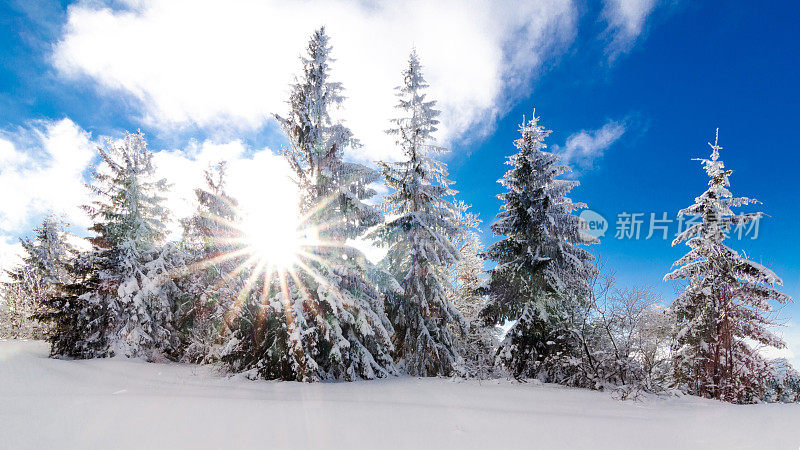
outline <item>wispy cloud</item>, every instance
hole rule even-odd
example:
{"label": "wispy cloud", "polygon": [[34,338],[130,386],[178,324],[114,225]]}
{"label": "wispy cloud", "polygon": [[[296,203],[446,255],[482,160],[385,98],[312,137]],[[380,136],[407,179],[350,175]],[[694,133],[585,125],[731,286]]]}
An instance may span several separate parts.
{"label": "wispy cloud", "polygon": [[609,60],[613,60],[620,55],[629,51],[633,47],[640,35],[644,32],[647,19],[658,6],[659,0],[605,0],[602,15],[607,24],[606,36],[608,40],[607,53]]}
{"label": "wispy cloud", "polygon": [[514,97],[529,93],[529,80],[536,75],[543,62],[569,45],[576,34],[577,12],[570,0],[527,1],[510,3],[475,0],[466,4],[458,0],[375,2],[340,0],[325,2],[299,2],[234,0],[222,3],[205,1],[127,1],[125,9],[113,9],[102,2],[84,1],[70,7],[64,34],[56,44],[52,61],[60,74],[77,80],[90,79],[105,91],[129,94],[141,101],[143,118],[151,125],[169,129],[190,124],[208,127],[220,126],[259,127],[272,120],[270,114],[285,112],[288,85],[299,68],[298,58],[312,30],[324,24],[331,34],[335,60],[333,76],[345,85],[347,121],[365,145],[363,159],[392,157],[395,150],[382,131],[387,128],[395,103],[393,88],[400,83],[400,74],[412,45],[418,48],[431,89],[431,96],[443,111],[440,139],[446,141],[469,130],[471,136],[491,129],[497,117]]}
{"label": "wispy cloud", "polygon": [[569,136],[563,146],[554,145],[554,151],[560,155],[564,164],[568,165],[577,170],[587,170],[594,167],[595,160],[602,157],[605,151],[624,135],[626,131],[626,123],[623,121],[609,121],[599,129],[593,130],[583,130]]}

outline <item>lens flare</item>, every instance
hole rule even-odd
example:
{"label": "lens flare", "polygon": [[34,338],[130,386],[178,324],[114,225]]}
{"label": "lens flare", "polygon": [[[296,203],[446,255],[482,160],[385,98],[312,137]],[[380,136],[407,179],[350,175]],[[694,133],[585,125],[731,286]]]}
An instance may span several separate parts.
{"label": "lens flare", "polygon": [[242,225],[243,237],[246,245],[254,257],[270,266],[280,269],[289,269],[296,263],[298,255],[301,250],[301,241],[304,237],[298,231],[297,221],[289,217],[279,217],[266,213],[250,213],[245,218]]}

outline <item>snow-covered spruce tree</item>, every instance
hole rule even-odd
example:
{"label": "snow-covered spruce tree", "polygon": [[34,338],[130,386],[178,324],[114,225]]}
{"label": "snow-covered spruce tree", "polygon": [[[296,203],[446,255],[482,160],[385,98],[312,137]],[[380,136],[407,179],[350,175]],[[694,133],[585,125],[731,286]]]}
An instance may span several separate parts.
{"label": "snow-covered spruce tree", "polygon": [[561,382],[572,375],[568,362],[580,356],[569,319],[573,310],[581,307],[590,299],[590,287],[587,280],[596,274],[592,254],[577,245],[593,243],[597,240],[580,233],[580,218],[570,213],[586,206],[565,197],[579,182],[555,178],[570,170],[566,166],[558,165],[558,156],[545,151],[544,139],[550,132],[539,125],[539,118],[535,117],[521,125],[521,138],[514,142],[518,152],[506,162],[512,167],[499,182],[509,190],[497,196],[503,201],[502,210],[490,228],[502,239],[488,247],[484,255],[498,264],[490,272],[488,284],[490,300],[483,314],[492,323],[516,321],[508,331],[498,351],[499,360],[514,377],[538,377],[544,381]]}
{"label": "snow-covered spruce tree", "polygon": [[447,150],[435,145],[432,135],[437,129],[439,111],[434,108],[435,102],[426,100],[425,90],[428,86],[424,79],[416,52],[411,52],[407,68],[403,72],[403,84],[397,88],[400,116],[392,121],[394,127],[387,132],[396,137],[396,142],[406,159],[400,162],[380,162],[385,181],[394,191],[386,197],[385,207],[393,218],[372,233],[389,250],[383,264],[399,280],[404,292],[397,300],[389,303],[388,313],[394,329],[395,358],[402,369],[411,375],[424,376],[460,374],[464,372],[463,360],[458,351],[458,343],[452,324],[462,324],[463,318],[448,299],[450,284],[448,273],[460,255],[453,242],[460,233],[456,207],[444,197],[454,195],[445,164],[433,157]]}
{"label": "snow-covered spruce tree", "polygon": [[67,230],[67,223],[53,215],[49,215],[34,231],[35,235],[34,239],[26,238],[20,240],[25,253],[22,258],[22,263],[7,273],[10,280],[0,287],[0,294],[9,306],[8,317],[11,321],[11,334],[17,338],[43,339],[47,334],[47,327],[34,317],[43,311],[43,303],[57,294],[59,285],[68,283],[71,277],[69,266],[77,252],[69,241],[72,236]]}
{"label": "snow-covered spruce tree", "polygon": [[469,211],[469,206],[462,201],[455,202],[460,229],[454,243],[459,253],[459,258],[454,264],[451,272],[452,284],[450,295],[451,301],[464,318],[461,334],[461,353],[464,359],[465,370],[471,376],[478,378],[490,378],[496,370],[494,352],[497,345],[497,340],[494,323],[487,325],[481,317],[481,313],[486,306],[486,296],[482,293],[485,281],[485,271],[481,254],[483,249],[478,229],[481,222],[477,215]]}
{"label": "snow-covered spruce tree", "polygon": [[692,394],[732,402],[745,403],[756,401],[767,387],[770,370],[768,363],[750,343],[784,348],[784,342],[768,330],[775,322],[768,316],[772,310],[771,300],[783,305],[792,299],[772,287],[783,283],[771,270],[742,256],[724,244],[727,234],[736,227],[761,218],[761,212],[735,214],[733,208],[758,202],[747,197],[733,197],[728,188],[731,171],[725,169],[719,153],[721,148],[715,138],[710,159],[699,159],[709,177],[709,188],[695,200],[694,204],[680,211],[679,216],[699,216],[702,220],[683,231],[673,240],[673,245],[684,242],[692,249],[674,264],[679,267],[665,276],[665,280],[686,280],[688,284],[671,306],[677,322],[676,348],[673,365],[675,381],[679,387]]}
{"label": "snow-covered spruce tree", "polygon": [[182,339],[183,359],[194,362],[212,362],[218,359],[219,346],[230,331],[227,315],[242,292],[244,281],[249,276],[238,211],[238,202],[225,192],[226,162],[220,162],[205,171],[206,187],[194,189],[198,206],[195,215],[181,220],[184,236],[183,248],[186,253],[187,271],[179,282],[183,294],[176,302],[176,324]]}
{"label": "snow-covered spruce tree", "polygon": [[302,227],[313,237],[294,268],[278,277],[280,281],[261,289],[266,298],[245,304],[243,313],[253,318],[244,322],[229,345],[227,359],[235,370],[250,370],[262,377],[306,381],[383,377],[396,372],[391,354],[391,326],[385,315],[382,294],[366,279],[366,261],[360,252],[347,244],[347,239],[357,238],[364,230],[381,222],[380,212],[362,202],[375,194],[368,185],[379,177],[374,171],[362,165],[343,161],[343,151],[357,144],[348,128],[332,119],[330,113],[343,102],[341,84],[329,80],[330,49],[329,39],[322,27],[313,33],[302,61],[302,73],[293,84],[289,102],[291,108],[288,117],[276,116],[292,146],[285,153],[299,186]]}
{"label": "snow-covered spruce tree", "polygon": [[42,307],[36,316],[38,320],[48,323],[50,332],[48,337],[51,344],[51,356],[81,358],[92,358],[106,353],[106,340],[103,335],[108,323],[108,315],[104,313],[104,307],[93,294],[101,288],[101,274],[98,268],[105,262],[96,252],[80,252],[68,267],[71,282],[58,286],[57,294],[43,302]]}
{"label": "snow-covered spruce tree", "polygon": [[89,239],[94,249],[79,258],[76,271],[81,281],[65,289],[65,297],[54,299],[50,314],[57,326],[70,328],[57,330],[53,340],[53,353],[86,358],[116,356],[155,358],[174,351],[178,342],[173,319],[173,300],[177,293],[172,277],[182,265],[182,253],[171,244],[163,245],[168,212],[163,205],[162,193],[168,188],[165,180],[155,180],[152,153],[148,150],[142,133],[126,134],[121,143],[108,142],[105,148],[98,148],[102,162],[93,172],[93,183],[88,185],[97,199],[85,208],[95,222],[91,229],[96,235]]}

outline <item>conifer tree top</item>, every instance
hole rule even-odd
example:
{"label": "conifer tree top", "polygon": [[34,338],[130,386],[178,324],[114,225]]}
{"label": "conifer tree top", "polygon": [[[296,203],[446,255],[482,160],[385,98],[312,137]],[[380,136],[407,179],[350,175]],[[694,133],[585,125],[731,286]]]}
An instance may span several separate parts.
{"label": "conifer tree top", "polygon": [[84,208],[97,223],[91,228],[100,235],[92,239],[93,243],[102,247],[131,245],[131,250],[146,251],[162,242],[166,236],[166,223],[169,217],[168,209],[163,205],[165,198],[163,194],[169,187],[166,179],[155,179],[155,169],[152,162],[153,153],[148,150],[142,131],[134,133],[126,133],[120,143],[108,140],[105,147],[97,148],[103,161],[92,172],[93,182],[87,185],[98,199]]}
{"label": "conifer tree top", "polygon": [[578,245],[597,243],[596,239],[580,232],[580,218],[571,212],[585,207],[585,203],[573,202],[567,195],[572,188],[578,185],[577,181],[556,178],[570,170],[567,166],[558,164],[559,156],[546,151],[544,139],[551,133],[542,126],[534,113],[532,120],[524,120],[520,127],[521,137],[514,141],[517,152],[509,157],[506,163],[512,166],[499,182],[508,190],[497,196],[503,203],[496,219],[491,225],[492,232],[504,238],[487,247],[485,255],[498,264],[491,272],[489,282],[492,293],[492,307],[498,319],[516,320],[529,303],[543,318],[555,312],[551,298],[584,298],[589,290],[587,279],[596,273],[590,253]]}
{"label": "conifer tree top", "polygon": [[329,110],[339,106],[343,100],[341,83],[330,81],[330,63],[334,61],[330,56],[331,49],[328,36],[323,27],[313,33],[307,47],[307,55],[300,57],[302,68],[301,75],[295,78],[289,100],[290,112],[287,117],[275,116],[287,134],[292,148],[288,154],[290,163],[301,178],[306,177],[307,165],[324,170],[329,170],[340,163],[345,147],[358,145],[350,130],[342,124],[333,122]]}

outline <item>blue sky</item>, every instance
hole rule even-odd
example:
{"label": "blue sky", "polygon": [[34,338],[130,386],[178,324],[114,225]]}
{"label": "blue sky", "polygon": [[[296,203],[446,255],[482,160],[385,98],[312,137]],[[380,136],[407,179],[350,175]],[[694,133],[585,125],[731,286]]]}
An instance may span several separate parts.
{"label": "blue sky", "polygon": [[[553,131],[548,144],[576,169],[574,176],[583,183],[571,195],[608,219],[609,230],[596,250],[625,284],[651,284],[669,301],[673,289],[660,279],[687,249],[662,239],[620,240],[613,238],[618,213],[645,213],[644,235],[650,212],[672,218],[705,189],[707,179],[695,157],[705,157],[717,126],[734,194],[755,197],[769,216],[761,222],[758,239],[732,240],[730,245],[772,268],[784,280],[784,291],[800,299],[800,263],[798,253],[795,169],[800,159],[790,137],[798,119],[799,6],[786,2],[706,2],[637,0],[520,2],[512,6],[488,2],[391,2],[228,2],[225,7],[211,2],[114,1],[108,2],[9,1],[0,5],[0,187],[5,191],[0,202],[0,263],[13,260],[15,238],[26,233],[49,209],[65,213],[79,230],[86,222],[76,206],[87,198],[80,184],[86,167],[94,158],[93,147],[105,137],[119,137],[124,129],[143,129],[153,149],[160,150],[162,170],[176,182],[175,206],[185,200],[207,162],[222,158],[236,160],[241,174],[262,174],[268,183],[242,182],[241,190],[281,188],[281,161],[271,155],[285,143],[269,114],[283,112],[288,85],[309,32],[321,24],[328,26],[337,60],[334,75],[343,82],[349,97],[341,114],[366,146],[349,157],[367,161],[398,156],[383,134],[393,103],[392,92],[409,49],[416,45],[443,114],[440,138],[455,150],[447,158],[462,199],[472,204],[488,226],[499,207],[500,179],[523,115],[530,116],[534,107],[543,124]],[[794,355],[800,355],[800,306],[792,303],[783,313],[795,325],[785,331]],[[190,207],[176,206],[179,215]]]}

